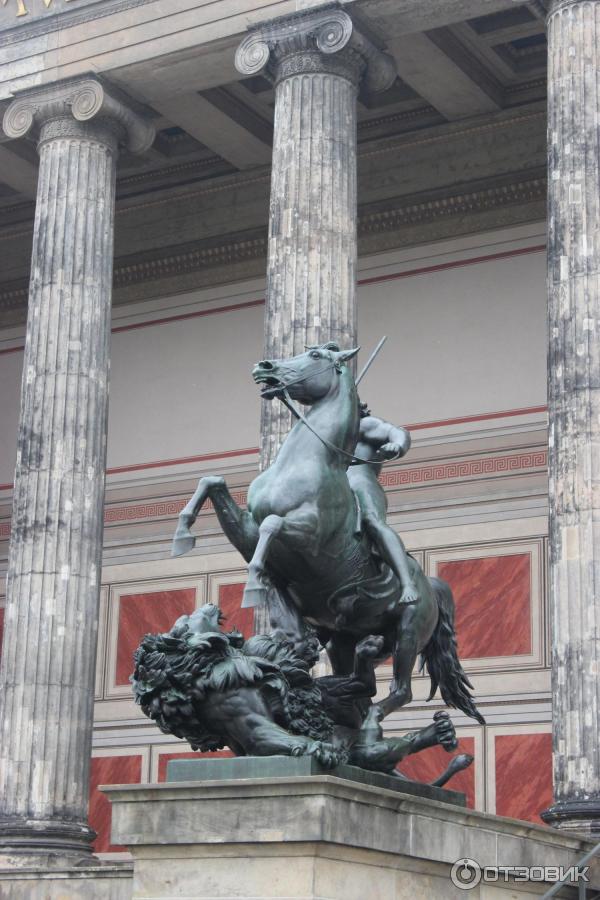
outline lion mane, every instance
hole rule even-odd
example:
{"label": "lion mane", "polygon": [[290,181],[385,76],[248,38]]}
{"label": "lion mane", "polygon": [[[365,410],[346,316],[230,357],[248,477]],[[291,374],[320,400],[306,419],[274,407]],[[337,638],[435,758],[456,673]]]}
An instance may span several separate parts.
{"label": "lion mane", "polygon": [[300,656],[291,644],[266,635],[256,636],[245,642],[242,635],[235,630],[228,633],[214,631],[198,633],[188,626],[188,616],[183,616],[168,633],[145,635],[134,656],[135,669],[131,679],[136,702],[147,716],[154,721],[162,732],[188,741],[194,750],[215,751],[227,746],[227,735],[215,731],[203,708],[206,695],[251,687],[261,692],[276,722],[292,733],[305,735],[318,740],[328,740],[333,732],[333,723],[323,711],[319,688],[309,675],[310,662]]}

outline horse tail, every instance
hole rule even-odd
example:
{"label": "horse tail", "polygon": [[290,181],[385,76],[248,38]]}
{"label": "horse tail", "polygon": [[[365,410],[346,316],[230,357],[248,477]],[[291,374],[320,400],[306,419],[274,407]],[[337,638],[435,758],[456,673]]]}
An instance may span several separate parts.
{"label": "horse tail", "polygon": [[432,636],[421,654],[420,672],[426,667],[431,679],[431,688],[428,700],[432,700],[439,686],[442,698],[449,707],[458,709],[485,725],[485,720],[475,705],[469,689],[473,688],[458,658],[454,619],[454,602],[451,590],[448,584],[440,579],[433,577],[428,579],[436,596],[439,612],[438,622]]}

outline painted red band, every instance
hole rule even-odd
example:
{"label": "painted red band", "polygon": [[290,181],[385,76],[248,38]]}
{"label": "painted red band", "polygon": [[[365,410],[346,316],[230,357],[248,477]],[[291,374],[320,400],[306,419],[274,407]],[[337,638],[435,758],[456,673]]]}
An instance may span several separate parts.
{"label": "painted red band", "polygon": [[542,252],[546,250],[546,245],[542,244],[523,248],[518,248],[480,256],[461,259],[387,274],[359,280],[357,284],[362,285],[373,284],[403,278],[412,277],[457,268],[505,259]]}
{"label": "painted red band", "polygon": [[108,468],[106,473],[109,475],[160,467],[186,464],[247,455],[253,455],[259,453],[258,448],[244,448],[239,449],[166,460],[161,460],[144,463],[126,465],[118,467]]}
{"label": "painted red band", "polygon": [[[107,469],[107,474],[118,474],[126,472],[179,465],[247,455],[253,455],[259,452],[259,448],[245,448],[165,460],[126,465]],[[430,429],[464,423],[499,419],[547,412],[547,406],[538,406],[455,418],[407,425],[406,428],[412,431],[423,429]],[[0,491],[12,490],[13,483],[0,484]]]}

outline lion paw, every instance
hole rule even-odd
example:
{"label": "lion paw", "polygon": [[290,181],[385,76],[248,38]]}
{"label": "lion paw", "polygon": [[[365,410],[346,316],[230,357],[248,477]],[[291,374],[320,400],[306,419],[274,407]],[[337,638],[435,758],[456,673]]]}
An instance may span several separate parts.
{"label": "lion paw", "polygon": [[340,762],[340,757],[338,751],[330,744],[320,741],[309,741],[304,744],[295,746],[291,752],[291,756],[300,756],[305,755],[314,756],[317,761],[325,768],[335,768]]}
{"label": "lion paw", "polygon": [[311,753],[324,768],[332,769],[338,765],[340,761],[338,753],[332,745],[322,742],[317,741],[314,748]]}

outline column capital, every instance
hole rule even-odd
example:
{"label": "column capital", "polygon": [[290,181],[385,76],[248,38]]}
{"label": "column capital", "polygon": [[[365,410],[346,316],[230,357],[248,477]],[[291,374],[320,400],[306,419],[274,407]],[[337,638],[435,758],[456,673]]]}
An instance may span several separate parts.
{"label": "column capital", "polygon": [[40,128],[52,119],[71,118],[76,122],[86,123],[94,120],[114,125],[124,133],[124,142],[128,150],[134,153],[142,153],[150,147],[154,140],[155,132],[153,126],[130,108],[115,92],[110,90],[95,76],[89,75],[26,90],[18,94],[6,110],[3,121],[3,129],[9,138],[19,138],[25,136],[33,127]]}
{"label": "column capital", "polygon": [[[241,74],[249,76],[263,73],[277,80],[303,72],[325,72],[333,70],[357,82],[362,77],[370,91],[377,92],[391,87],[397,75],[394,59],[375,45],[371,39],[358,28],[349,15],[337,4],[329,6],[314,9],[271,20],[252,28],[239,46],[235,58],[235,66]],[[347,72],[341,70],[341,59],[335,56],[345,50],[344,56]]]}
{"label": "column capital", "polygon": [[[581,7],[584,2],[589,2],[589,0],[547,0],[548,17],[552,16],[555,13],[573,6],[576,8]],[[594,1],[598,3],[598,0]]]}

